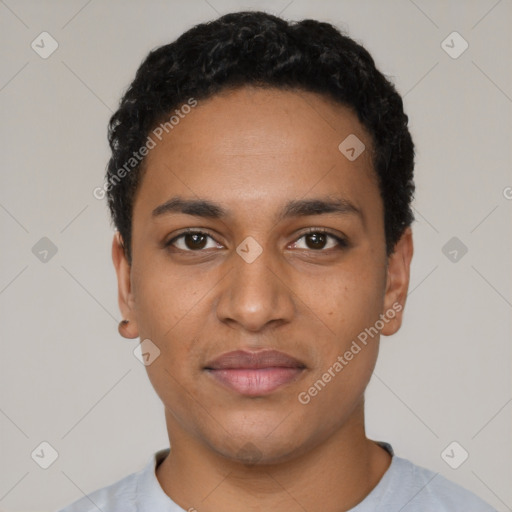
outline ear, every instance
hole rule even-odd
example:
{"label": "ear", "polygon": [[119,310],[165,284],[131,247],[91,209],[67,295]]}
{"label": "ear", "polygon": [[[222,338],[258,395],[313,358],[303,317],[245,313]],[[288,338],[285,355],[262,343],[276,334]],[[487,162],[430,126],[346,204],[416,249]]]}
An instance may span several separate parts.
{"label": "ear", "polygon": [[404,232],[399,241],[396,243],[394,251],[388,258],[387,273],[387,281],[384,299],[384,309],[382,313],[389,319],[381,331],[381,334],[390,336],[395,333],[400,329],[409,285],[410,275],[410,265],[413,254],[413,246],[412,231],[409,226]]}
{"label": "ear", "polygon": [[126,257],[122,238],[118,230],[114,235],[112,246],[112,259],[116,271],[118,284],[118,303],[123,319],[129,320],[128,325],[120,326],[119,331],[122,336],[126,338],[132,339],[139,336],[136,319],[131,283],[131,267]]}

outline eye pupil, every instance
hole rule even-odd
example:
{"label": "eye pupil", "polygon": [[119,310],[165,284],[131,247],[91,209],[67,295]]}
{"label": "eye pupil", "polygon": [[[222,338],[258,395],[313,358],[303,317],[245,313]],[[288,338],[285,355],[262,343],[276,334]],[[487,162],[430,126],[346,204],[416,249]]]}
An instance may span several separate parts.
{"label": "eye pupil", "polygon": [[[185,241],[187,248],[194,250],[197,249],[202,249],[205,245],[206,236],[202,234],[194,233],[190,234],[185,235]],[[191,245],[187,242],[191,239],[193,239],[193,244]],[[197,241],[200,240],[199,244],[198,245]]]}
{"label": "eye pupil", "polygon": [[311,248],[319,249],[317,248],[322,248],[325,244],[326,235],[322,233],[312,233],[307,235],[306,236],[306,240],[312,240],[313,238],[313,247]]}

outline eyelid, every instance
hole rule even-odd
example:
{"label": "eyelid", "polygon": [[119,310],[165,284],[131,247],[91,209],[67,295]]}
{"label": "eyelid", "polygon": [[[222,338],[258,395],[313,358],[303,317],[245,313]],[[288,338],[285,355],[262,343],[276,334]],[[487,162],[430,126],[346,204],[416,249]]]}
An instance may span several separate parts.
{"label": "eyelid", "polygon": [[[296,237],[292,243],[297,243],[300,239],[309,234],[316,233],[324,234],[332,238],[336,241],[338,250],[344,249],[348,247],[349,243],[345,235],[334,233],[327,228],[311,227],[295,235]],[[222,245],[221,243],[216,240],[215,236],[210,233],[208,229],[202,228],[185,228],[179,232],[168,241],[164,243],[164,247],[167,248],[171,246],[177,240],[187,234],[200,234],[208,236],[217,244]],[[334,249],[325,249],[327,250],[321,249],[317,250],[311,249],[297,249],[300,250],[308,250],[314,253],[329,253]],[[195,251],[193,250],[186,250],[175,248],[177,251],[181,252],[196,253],[205,252],[204,249]]]}

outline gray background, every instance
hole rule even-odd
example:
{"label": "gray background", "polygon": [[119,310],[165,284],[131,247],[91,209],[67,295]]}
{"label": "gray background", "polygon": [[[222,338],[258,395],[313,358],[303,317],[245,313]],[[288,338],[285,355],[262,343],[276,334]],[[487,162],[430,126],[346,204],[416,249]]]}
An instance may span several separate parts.
{"label": "gray background", "polygon": [[[145,368],[132,354],[138,340],[126,340],[118,335],[117,287],[110,253],[112,234],[105,200],[95,200],[91,190],[101,185],[109,153],[106,138],[107,121],[148,50],[172,40],[193,25],[233,10],[258,7],[291,19],[313,17],[337,24],[371,52],[381,70],[393,79],[403,96],[417,150],[414,239],[415,251],[404,325],[396,336],[382,338],[381,356],[367,393],[368,436],[392,443],[397,454],[434,470],[474,491],[502,512],[512,507],[511,376],[511,224],[512,200],[511,151],[512,73],[511,36],[512,4],[511,0],[449,1],[227,1],[26,1],[0,0],[0,89],[2,158],[0,200],[2,247],[0,254],[0,323],[2,346],[0,361],[0,508],[5,511],[50,511],[141,468],[155,451],[168,445],[163,409],[146,376]],[[44,440],[58,451],[58,459],[45,471],[30,456]],[[470,456],[457,470],[447,464],[440,453],[455,440]],[[30,46],[46,30],[60,45],[48,59],[41,58]],[[440,44],[455,30],[469,43],[467,51],[453,59]],[[39,239],[48,237],[58,250],[43,261]],[[451,39],[452,52],[461,50],[461,39]],[[452,465],[462,454],[458,447],[450,453]],[[442,248],[454,236],[456,245]],[[462,256],[461,243],[469,250]]]}

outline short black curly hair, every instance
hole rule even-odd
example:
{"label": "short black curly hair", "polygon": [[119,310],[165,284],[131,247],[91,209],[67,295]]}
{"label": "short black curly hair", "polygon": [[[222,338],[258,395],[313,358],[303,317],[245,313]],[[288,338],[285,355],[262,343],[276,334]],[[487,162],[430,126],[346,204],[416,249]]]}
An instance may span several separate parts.
{"label": "short black curly hair", "polygon": [[[108,137],[112,155],[108,163],[104,188],[113,221],[122,238],[126,256],[131,265],[131,235],[134,198],[144,170],[144,159],[134,157],[144,145],[151,130],[167,120],[172,111],[192,98],[199,100],[210,97],[224,89],[248,85],[300,90],[320,93],[353,110],[372,138],[373,162],[384,206],[386,249],[389,256],[406,228],[414,221],[411,205],[415,188],[413,179],[414,159],[414,145],[408,129],[408,116],[404,113],[402,99],[391,82],[377,70],[373,59],[366,49],[328,23],[310,19],[292,22],[261,11],[232,12],[210,22],[198,24],[184,33],[176,41],[152,50],[138,69],[135,78],[126,91],[109,123]],[[125,165],[131,161],[131,169]]]}

